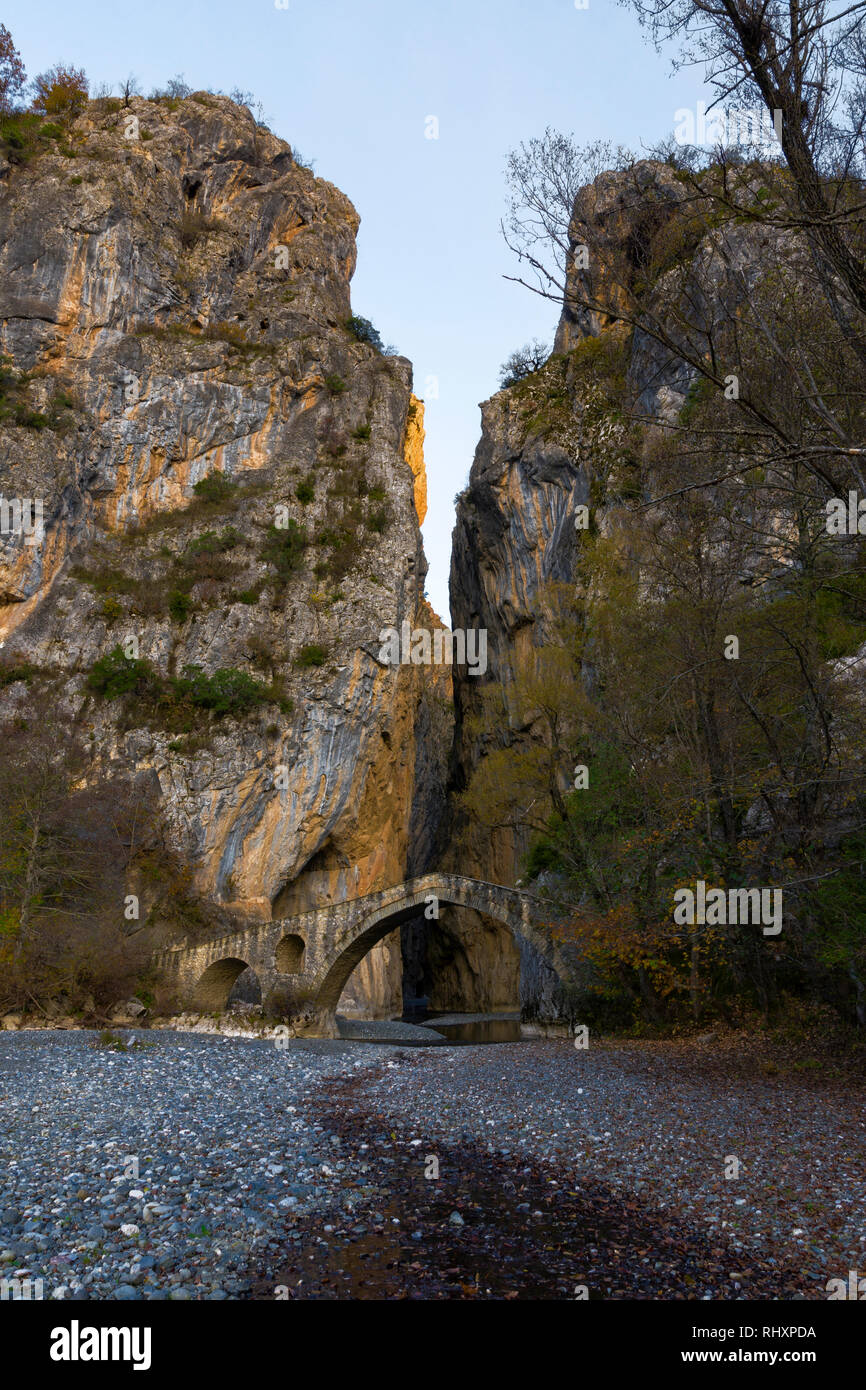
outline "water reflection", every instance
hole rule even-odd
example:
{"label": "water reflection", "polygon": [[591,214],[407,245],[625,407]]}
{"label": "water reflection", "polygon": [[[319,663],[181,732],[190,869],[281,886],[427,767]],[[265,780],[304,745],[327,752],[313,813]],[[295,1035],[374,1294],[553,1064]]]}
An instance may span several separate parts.
{"label": "water reflection", "polygon": [[521,1040],[520,1019],[486,1019],[456,1023],[443,1023],[435,1022],[435,1030],[444,1035],[449,1045],[457,1045],[509,1043]]}

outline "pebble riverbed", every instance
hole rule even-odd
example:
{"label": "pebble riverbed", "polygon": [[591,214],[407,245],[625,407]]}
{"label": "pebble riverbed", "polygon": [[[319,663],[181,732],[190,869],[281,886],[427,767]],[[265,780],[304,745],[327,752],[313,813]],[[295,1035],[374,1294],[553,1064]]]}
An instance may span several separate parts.
{"label": "pebble riverbed", "polygon": [[[593,1298],[824,1298],[826,1281],[866,1267],[862,1221],[866,1184],[863,1089],[808,1076],[764,1076],[747,1056],[688,1045],[603,1043],[581,1053],[566,1040],[416,1049],[362,1043],[294,1041],[282,1052],[269,1041],[151,1030],[123,1033],[137,1042],[127,1053],[111,1053],[82,1031],[0,1033],[0,1275],[44,1280],[46,1298],[187,1299],[382,1297],[572,1297],[581,1280]],[[724,1176],[732,1156],[741,1165],[736,1180]]]}
{"label": "pebble riverbed", "polygon": [[0,1276],[43,1279],[44,1297],[91,1299],[221,1299],[243,1297],[250,1286],[250,1271],[265,1263],[290,1213],[323,1212],[340,1199],[342,1174],[334,1165],[337,1144],[300,1107],[319,1080],[366,1067],[371,1053],[381,1062],[383,1048],[310,1041],[282,1051],[269,1041],[124,1028],[122,1036],[136,1041],[126,1053],[95,1046],[97,1033],[41,1030],[0,1033]]}

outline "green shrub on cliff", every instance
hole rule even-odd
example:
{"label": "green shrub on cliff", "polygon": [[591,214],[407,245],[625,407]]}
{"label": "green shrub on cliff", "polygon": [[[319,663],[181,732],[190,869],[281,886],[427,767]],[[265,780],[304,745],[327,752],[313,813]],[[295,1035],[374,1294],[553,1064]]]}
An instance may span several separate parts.
{"label": "green shrub on cliff", "polygon": [[96,661],[87,678],[88,687],[106,700],[133,693],[143,695],[153,687],[158,678],[147,660],[128,657],[118,644],[107,654]]}
{"label": "green shrub on cliff", "polygon": [[103,602],[101,612],[103,618],[108,622],[113,622],[122,617],[124,612],[123,606],[115,595],[108,595]]}
{"label": "green shrub on cliff", "polygon": [[237,489],[237,484],[220,472],[214,472],[207,475],[194,484],[193,489],[195,496],[202,501],[208,503],[221,503],[229,499]]}
{"label": "green shrub on cliff", "polygon": [[228,714],[240,714],[269,699],[270,695],[269,689],[244,672],[230,668],[221,668],[208,677],[197,664],[184,667],[183,676],[170,680],[170,687],[175,699],[182,702],[188,702],[197,707],[211,710],[218,717]]}
{"label": "green shrub on cliff", "polygon": [[234,548],[241,542],[242,538],[236,529],[230,526],[219,533],[209,530],[193,540],[187,548],[187,552],[191,555],[209,555],[220,554]]}
{"label": "green shrub on cliff", "polygon": [[296,665],[302,668],[319,667],[323,666],[328,657],[327,649],[316,643],[303,646],[296,657]]}
{"label": "green shrub on cliff", "polygon": [[217,719],[229,715],[239,716],[262,704],[277,703],[287,713],[293,707],[278,684],[266,686],[247,673],[233,668],[221,668],[208,676],[199,665],[186,665],[181,676],[164,678],[146,660],[128,657],[119,644],[111,652],[97,660],[87,678],[88,687],[103,699],[112,700],[128,696],[136,702],[135,713],[145,722],[168,728],[187,727],[190,721],[183,716],[195,710],[209,710]]}
{"label": "green shrub on cliff", "polygon": [[259,552],[261,558],[273,566],[280,581],[283,582],[301,567],[304,552],[308,543],[306,532],[290,517],[286,528],[279,528],[273,525],[268,528],[266,539]]}
{"label": "green shrub on cliff", "polygon": [[380,352],[384,352],[384,345],[380,334],[370,320],[360,316],[352,316],[346,321],[345,326],[359,342],[365,343]]}
{"label": "green shrub on cliff", "polygon": [[27,373],[16,373],[12,367],[12,358],[0,355],[0,423],[7,421],[20,427],[38,430],[57,428],[64,410],[74,408],[74,402],[67,393],[56,393],[51,400],[48,413],[32,409],[22,394],[30,379]]}
{"label": "green shrub on cliff", "polygon": [[539,370],[546,362],[550,354],[550,348],[536,339],[510,354],[500,369],[500,389],[506,389]]}
{"label": "green shrub on cliff", "polygon": [[136,580],[130,575],[115,567],[105,566],[99,569],[89,570],[86,566],[76,565],[69,570],[70,576],[87,584],[101,595],[133,594],[137,587]]}
{"label": "green shrub on cliff", "polygon": [[189,593],[179,589],[174,589],[169,596],[168,605],[169,614],[174,622],[183,623],[186,619],[193,606],[193,601]]}
{"label": "green shrub on cliff", "polygon": [[27,662],[20,662],[12,664],[0,664],[0,689],[19,681],[29,682],[38,672],[38,668]]}

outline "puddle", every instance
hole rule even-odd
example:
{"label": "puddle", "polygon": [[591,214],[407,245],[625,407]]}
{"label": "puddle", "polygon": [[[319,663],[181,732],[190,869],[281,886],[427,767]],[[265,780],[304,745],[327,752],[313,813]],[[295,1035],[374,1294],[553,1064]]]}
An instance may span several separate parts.
{"label": "puddle", "polygon": [[439,1015],[417,1011],[404,1014],[403,1018],[385,1021],[347,1019],[338,1015],[341,1041],[396,1045],[402,1048],[480,1045],[518,1042],[522,1037],[519,1017],[446,1014]]}
{"label": "puddle", "polygon": [[508,1043],[521,1041],[521,1027],[519,1019],[488,1019],[457,1023],[435,1023],[436,1031],[444,1035],[449,1045],[462,1045]]}

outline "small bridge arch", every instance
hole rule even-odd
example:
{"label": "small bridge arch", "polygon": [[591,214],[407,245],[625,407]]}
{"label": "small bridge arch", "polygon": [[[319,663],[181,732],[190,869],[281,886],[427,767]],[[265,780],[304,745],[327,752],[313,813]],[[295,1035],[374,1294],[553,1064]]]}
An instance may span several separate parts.
{"label": "small bridge arch", "polygon": [[249,962],[238,957],[228,956],[212,962],[199,977],[192,992],[192,1005],[204,1012],[222,1012],[225,1008],[232,989],[237,979],[249,967]]}
{"label": "small bridge arch", "polygon": [[275,965],[278,972],[285,974],[298,974],[303,971],[306,943],[300,934],[288,931],[277,943],[275,951]]}

